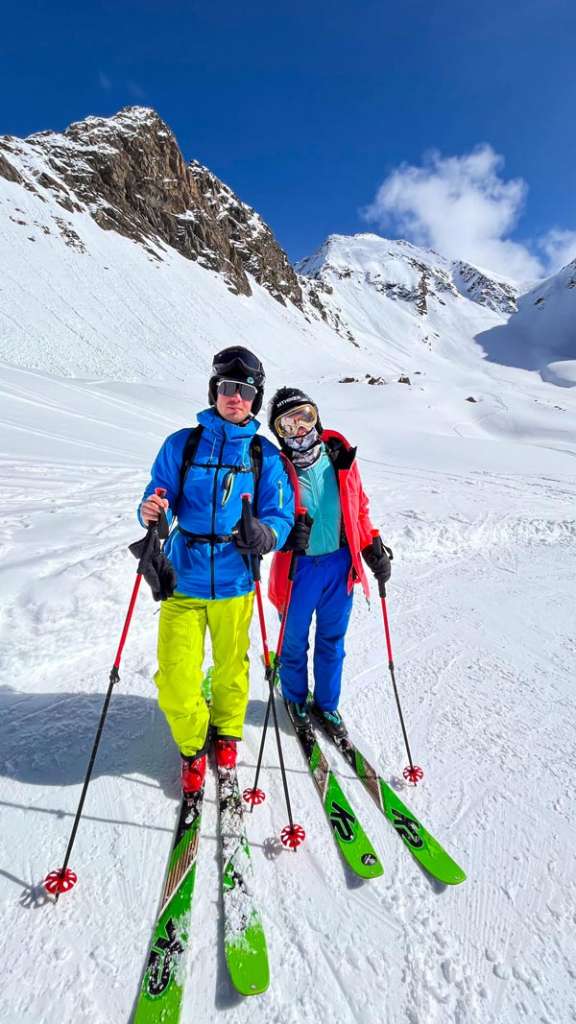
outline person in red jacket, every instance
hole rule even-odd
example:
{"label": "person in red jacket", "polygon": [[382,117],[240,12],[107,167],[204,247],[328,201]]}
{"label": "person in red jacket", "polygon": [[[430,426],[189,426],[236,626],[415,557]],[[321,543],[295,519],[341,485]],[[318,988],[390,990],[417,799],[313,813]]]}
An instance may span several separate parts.
{"label": "person in red jacket", "polygon": [[[335,736],[345,736],[346,730],[338,709],[345,652],[344,641],[351,612],[354,584],[360,584],[368,598],[369,588],[363,563],[367,564],[377,579],[385,582],[390,578],[392,553],[373,532],[368,499],[363,489],[356,459],[356,451],[339,432],[322,429],[316,404],[302,390],[284,387],[277,391],[269,405],[269,427],[281,445],[295,491],[296,505],[306,508],[306,516],[297,520],[283,548],[273,558],[269,586],[269,598],[281,613],[284,609],[291,552],[297,552],[298,557],[282,652],[280,674],[283,696],[288,703],[297,728],[306,729],[310,724],[309,711]],[[309,702],[308,667],[309,632],[314,613],[316,617],[313,700]]]}

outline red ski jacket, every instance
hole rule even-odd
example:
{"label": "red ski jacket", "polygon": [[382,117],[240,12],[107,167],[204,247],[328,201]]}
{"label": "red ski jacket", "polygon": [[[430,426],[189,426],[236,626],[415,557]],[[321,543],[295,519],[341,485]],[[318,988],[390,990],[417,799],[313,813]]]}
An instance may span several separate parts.
{"label": "red ski jacket", "polygon": [[[368,599],[369,587],[361,555],[362,549],[371,544],[373,526],[369,516],[369,502],[363,488],[356,460],[356,448],[351,447],[343,435],[333,430],[324,430],[321,436],[335,469],[338,484],[345,538],[349,548],[352,562],[348,580],[348,592],[352,590],[354,584],[360,583]],[[268,597],[279,611],[283,609],[286,595],[291,552],[279,551],[273,556],[269,580]],[[298,478],[293,464],[283,455],[295,495],[295,507],[301,505]]]}

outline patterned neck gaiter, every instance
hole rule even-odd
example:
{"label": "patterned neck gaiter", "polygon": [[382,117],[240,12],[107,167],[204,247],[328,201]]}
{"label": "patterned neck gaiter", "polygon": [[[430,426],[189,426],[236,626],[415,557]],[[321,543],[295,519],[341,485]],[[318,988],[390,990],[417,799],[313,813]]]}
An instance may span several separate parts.
{"label": "patterned neck gaiter", "polygon": [[317,461],[321,454],[322,448],[320,436],[314,426],[309,432],[301,437],[287,438],[283,439],[283,445],[289,449],[291,458],[294,464],[298,467],[306,468],[312,465]]}

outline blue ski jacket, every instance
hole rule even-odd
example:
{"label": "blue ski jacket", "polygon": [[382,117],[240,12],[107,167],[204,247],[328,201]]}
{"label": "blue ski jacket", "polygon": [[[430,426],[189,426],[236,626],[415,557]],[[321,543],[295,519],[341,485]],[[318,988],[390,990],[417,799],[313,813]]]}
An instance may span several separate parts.
{"label": "blue ski jacket", "polygon": [[[252,576],[233,541],[219,538],[229,535],[240,519],[242,509],[241,494],[247,493],[254,497],[254,472],[250,456],[250,443],[260,424],[254,418],[245,425],[232,424],[222,418],[211,408],[198,413],[197,420],[203,429],[193,461],[187,473],[182,494],[176,509],[184,450],[191,428],[180,429],[165,440],[152,466],[151,478],[143,494],[142,502],[158,487],[165,488],[170,507],[168,517],[170,522],[176,514],[179,521],[164,544],[164,551],[171,561],[177,574],[177,592],[186,596],[207,599],[229,598],[249,593],[253,588]],[[294,494],[278,450],[268,439],[261,438],[262,462],[257,488],[257,506],[253,512],[272,529],[277,537],[276,550],[282,547],[294,522]],[[186,534],[198,535],[207,539],[195,540]]]}

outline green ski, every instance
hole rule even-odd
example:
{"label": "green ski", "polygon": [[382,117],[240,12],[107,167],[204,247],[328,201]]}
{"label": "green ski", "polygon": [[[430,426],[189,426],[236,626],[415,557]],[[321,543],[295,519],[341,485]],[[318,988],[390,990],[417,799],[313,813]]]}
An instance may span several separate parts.
{"label": "green ski", "polygon": [[467,878],[465,873],[399,798],[395,792],[376,772],[364,756],[347,736],[340,739],[330,736],[347,761],[411,853],[426,870],[443,884],[454,885],[462,882]]}
{"label": "green ski", "polygon": [[184,979],[184,958],[187,946],[195,878],[204,788],[190,800],[182,799],[178,824],[172,846],[159,912],[154,930],[150,953],[133,1018],[133,1024],[177,1024],[180,1016]]}
{"label": "green ski", "polygon": [[359,876],[366,879],[374,878],[383,874],[383,867],[372,845],[345,795],[319,746],[312,726],[304,730],[297,729],[288,707],[288,713],[294,726],[295,732],[307,760],[309,769],[320,795],[337,844],[344,859],[350,868]]}
{"label": "green ski", "polygon": [[269,967],[266,941],[260,914],[252,892],[252,868],[249,845],[246,835],[242,805],[236,768],[217,767],[222,865],[222,897],[224,916],[224,943],[226,960],[231,980],[238,992],[245,996],[255,995],[265,992],[269,984]]}

